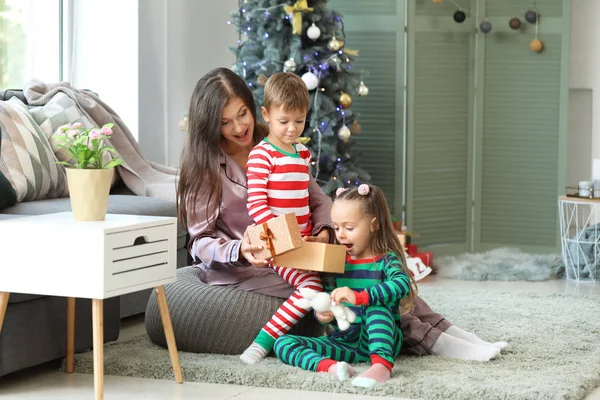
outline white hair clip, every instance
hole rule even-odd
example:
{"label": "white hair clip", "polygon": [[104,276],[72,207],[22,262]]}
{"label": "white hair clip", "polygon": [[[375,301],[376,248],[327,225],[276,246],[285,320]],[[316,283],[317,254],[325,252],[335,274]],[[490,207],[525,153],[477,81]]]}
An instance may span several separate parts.
{"label": "white hair clip", "polygon": [[337,189],[336,192],[336,196],[338,196],[346,190],[348,189],[341,187]]}
{"label": "white hair clip", "polygon": [[370,190],[370,189],[369,185],[365,184],[361,184],[358,188],[358,192],[359,194],[364,196],[369,194]]}

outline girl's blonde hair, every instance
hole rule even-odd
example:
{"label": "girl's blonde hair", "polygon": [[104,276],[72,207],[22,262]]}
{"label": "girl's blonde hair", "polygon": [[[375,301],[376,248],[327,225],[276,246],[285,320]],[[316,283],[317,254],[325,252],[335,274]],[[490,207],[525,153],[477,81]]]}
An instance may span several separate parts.
{"label": "girl's blonde hair", "polygon": [[360,185],[359,187],[351,188],[340,192],[334,200],[334,202],[342,200],[359,202],[361,210],[368,219],[376,218],[375,229],[372,233],[371,250],[374,255],[385,255],[390,252],[395,253],[401,261],[402,265],[402,270],[406,273],[410,280],[410,292],[405,298],[401,300],[400,312],[404,314],[412,311],[414,307],[414,299],[418,291],[416,283],[411,273],[408,269],[403,249],[398,236],[392,224],[391,216],[389,210],[386,199],[381,189],[376,186],[370,185]]}

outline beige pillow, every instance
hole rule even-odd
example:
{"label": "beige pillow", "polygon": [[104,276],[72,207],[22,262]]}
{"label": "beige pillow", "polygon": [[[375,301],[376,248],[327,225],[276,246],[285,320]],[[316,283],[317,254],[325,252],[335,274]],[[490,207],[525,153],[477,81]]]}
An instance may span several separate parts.
{"label": "beige pillow", "polygon": [[10,182],[16,193],[18,202],[63,197],[68,194],[65,173],[63,168],[56,164],[57,160],[47,138],[30,114],[26,105],[19,98],[14,97],[7,101],[0,101],[0,125],[2,145],[0,155],[0,170]]}

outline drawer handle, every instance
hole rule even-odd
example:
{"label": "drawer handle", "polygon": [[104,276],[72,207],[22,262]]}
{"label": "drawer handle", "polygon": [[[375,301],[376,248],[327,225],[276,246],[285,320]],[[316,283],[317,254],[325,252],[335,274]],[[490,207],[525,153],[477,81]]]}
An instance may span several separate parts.
{"label": "drawer handle", "polygon": [[134,241],[133,246],[136,246],[145,244],[149,243],[148,239],[144,236],[138,236]]}

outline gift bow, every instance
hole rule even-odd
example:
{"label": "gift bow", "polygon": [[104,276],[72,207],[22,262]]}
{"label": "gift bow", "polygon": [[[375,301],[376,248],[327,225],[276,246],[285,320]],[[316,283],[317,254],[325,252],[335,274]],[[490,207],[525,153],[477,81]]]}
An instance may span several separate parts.
{"label": "gift bow", "polygon": [[311,11],[315,10],[313,8],[308,6],[307,0],[299,0],[292,6],[284,6],[284,9],[287,14],[292,14],[292,25],[293,29],[292,33],[300,35],[302,34],[302,16],[301,12]]}
{"label": "gift bow", "polygon": [[263,232],[261,232],[259,236],[260,240],[265,241],[265,248],[270,251],[272,257],[276,256],[275,255],[275,251],[273,243],[274,236],[272,232],[268,227],[267,223],[262,223]]}

